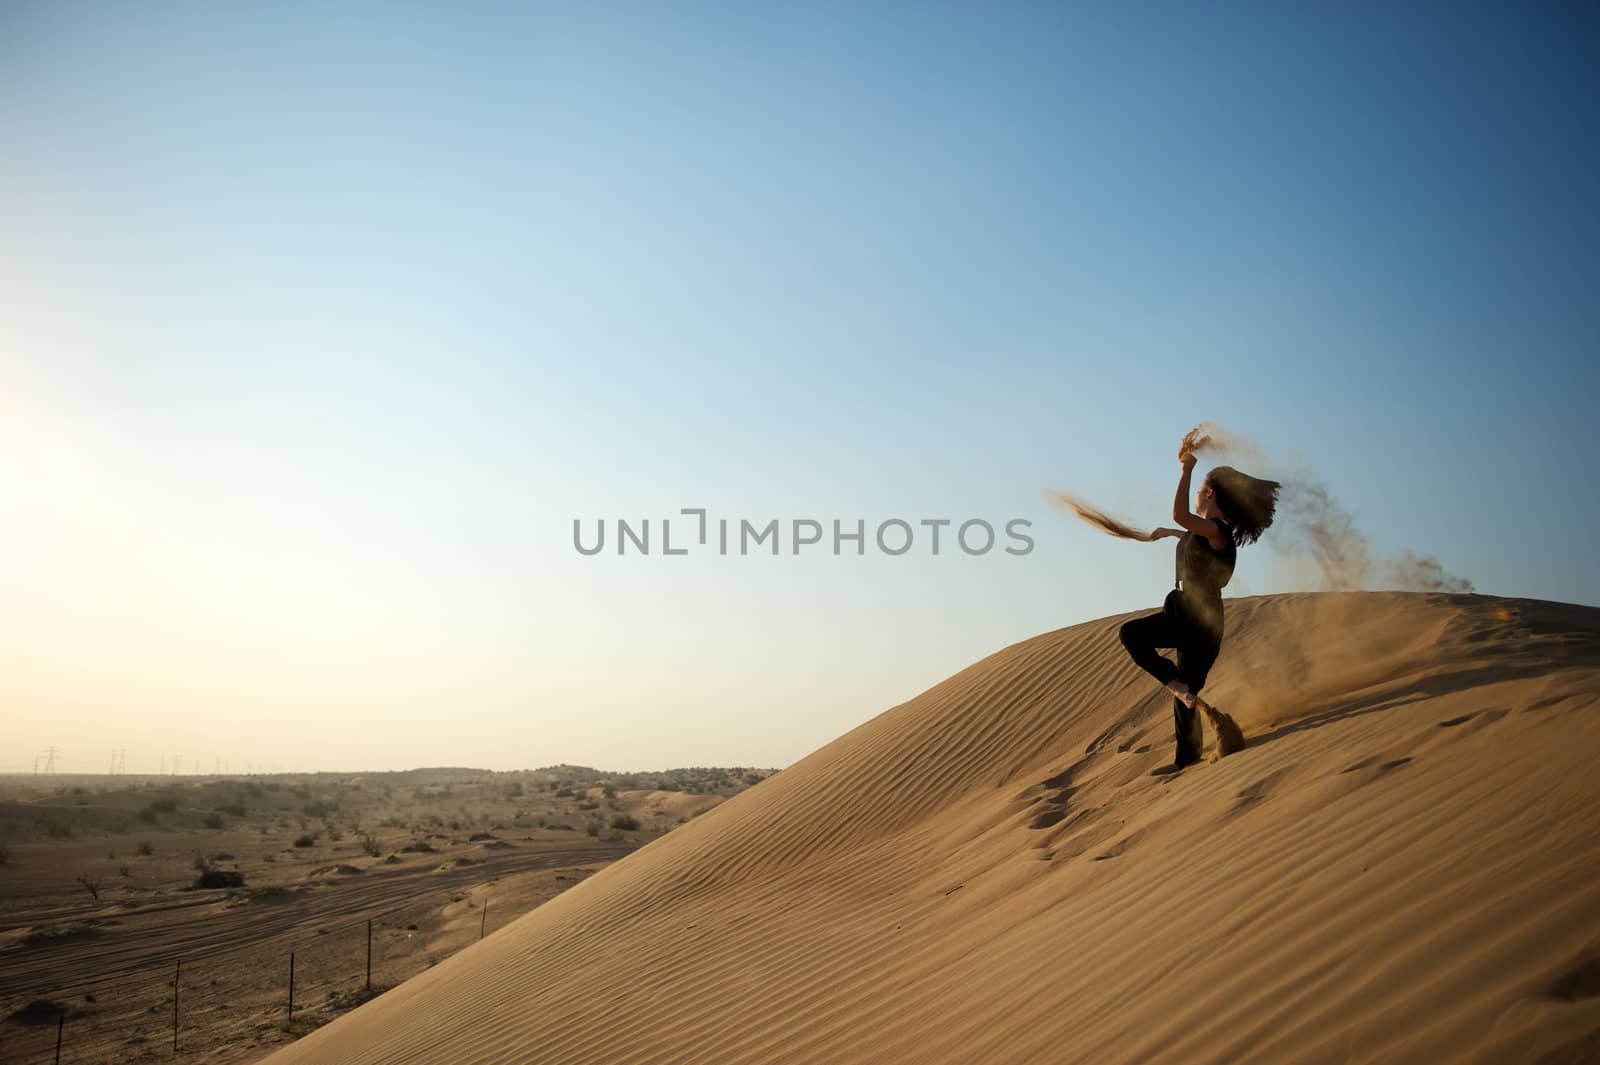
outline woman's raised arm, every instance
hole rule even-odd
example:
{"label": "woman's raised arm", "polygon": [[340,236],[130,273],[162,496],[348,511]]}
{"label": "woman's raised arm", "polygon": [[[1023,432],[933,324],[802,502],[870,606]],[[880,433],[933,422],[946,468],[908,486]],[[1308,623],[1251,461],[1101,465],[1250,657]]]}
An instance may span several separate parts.
{"label": "woman's raised arm", "polygon": [[1214,549],[1221,550],[1222,533],[1220,528],[1214,520],[1199,517],[1191,512],[1189,502],[1191,476],[1196,460],[1192,454],[1185,454],[1180,458],[1183,464],[1182,471],[1175,495],[1173,509],[1173,519],[1184,529],[1204,537]]}

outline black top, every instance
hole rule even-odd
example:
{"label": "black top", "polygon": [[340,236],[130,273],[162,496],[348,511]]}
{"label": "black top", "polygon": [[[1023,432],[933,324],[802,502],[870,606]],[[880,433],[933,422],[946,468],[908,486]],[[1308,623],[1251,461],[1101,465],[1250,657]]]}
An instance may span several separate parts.
{"label": "black top", "polygon": [[1220,645],[1224,628],[1221,590],[1228,583],[1234,568],[1236,553],[1231,526],[1221,519],[1215,519],[1219,524],[1225,543],[1221,551],[1214,550],[1206,538],[1191,532],[1181,538],[1176,551],[1176,577],[1182,586],[1168,593],[1162,609],[1182,622],[1188,640],[1196,647],[1209,645],[1213,651]]}
{"label": "black top", "polygon": [[1181,538],[1176,549],[1175,566],[1175,579],[1180,585],[1185,598],[1220,599],[1222,590],[1231,578],[1236,563],[1236,546],[1233,540],[1231,527],[1224,519],[1214,519],[1220,528],[1225,544],[1221,552],[1213,549],[1206,537],[1190,532]]}

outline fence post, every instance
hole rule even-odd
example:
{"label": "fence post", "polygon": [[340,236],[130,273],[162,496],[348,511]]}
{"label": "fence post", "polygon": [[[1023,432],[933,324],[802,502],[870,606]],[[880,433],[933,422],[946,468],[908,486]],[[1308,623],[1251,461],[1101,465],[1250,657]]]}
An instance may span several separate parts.
{"label": "fence post", "polygon": [[292,950],[290,956],[289,979],[288,1012],[287,1019],[289,1023],[292,1023],[292,1019],[294,1000],[294,985],[295,963],[295,956]]}
{"label": "fence post", "polygon": [[176,1054],[178,1050],[179,1032],[179,980],[181,976],[181,956],[175,963],[173,1023],[174,1027],[173,1040],[173,1049]]}
{"label": "fence post", "polygon": [[64,1011],[58,1015],[58,1033],[55,1050],[55,1064],[59,1065],[61,1059],[62,1039],[64,1027],[65,1014]]}
{"label": "fence post", "polygon": [[369,917],[367,924],[366,963],[366,989],[370,991],[371,987],[372,945],[372,921]]}
{"label": "fence post", "polygon": [[481,915],[480,926],[480,940],[484,937],[486,929],[486,923],[488,908],[488,899],[485,899]]}

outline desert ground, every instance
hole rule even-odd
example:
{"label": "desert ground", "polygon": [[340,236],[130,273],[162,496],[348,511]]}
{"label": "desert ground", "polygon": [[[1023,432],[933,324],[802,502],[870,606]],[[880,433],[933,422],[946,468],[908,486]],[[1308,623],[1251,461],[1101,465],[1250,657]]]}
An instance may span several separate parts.
{"label": "desert ground", "polygon": [[[250,1061],[415,975],[769,775],[771,770],[702,768],[620,775],[575,765],[521,772],[437,768],[407,772],[260,776],[20,776],[0,778],[0,1062],[51,1062],[60,1036],[63,1062]],[[289,1014],[290,952],[295,962],[294,1015]],[[367,968],[368,920],[372,922],[371,985]],[[174,978],[178,1036],[174,1053]]]}
{"label": "desert ground", "polygon": [[1326,593],[1229,599],[1228,640],[1205,694],[1244,726],[1251,745],[1224,759],[1159,778],[1150,771],[1171,758],[1171,700],[1129,661],[1116,636],[1125,614],[1046,633],[1006,648],[882,714],[268,1057],[269,1065],[539,1065],[802,1063],[1596,1062],[1600,1046],[1600,611],[1550,602],[1456,594]]}

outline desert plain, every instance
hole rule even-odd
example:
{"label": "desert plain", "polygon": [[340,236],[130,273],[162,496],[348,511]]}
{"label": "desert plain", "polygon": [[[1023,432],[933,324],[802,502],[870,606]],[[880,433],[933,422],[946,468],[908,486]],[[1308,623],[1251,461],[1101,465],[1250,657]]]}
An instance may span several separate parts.
{"label": "desert plain", "polygon": [[[63,1062],[251,1061],[423,970],[768,775],[769,770],[702,768],[627,775],[564,764],[513,774],[444,767],[405,772],[244,775],[34,775],[0,778],[0,1062],[53,1061],[59,1036]],[[289,987],[291,953],[295,959],[293,1011]]]}

